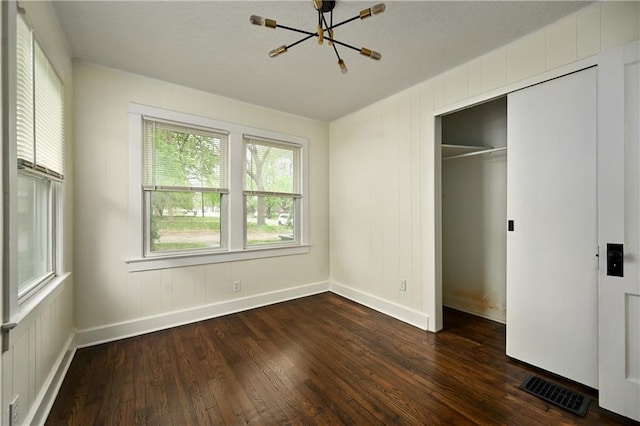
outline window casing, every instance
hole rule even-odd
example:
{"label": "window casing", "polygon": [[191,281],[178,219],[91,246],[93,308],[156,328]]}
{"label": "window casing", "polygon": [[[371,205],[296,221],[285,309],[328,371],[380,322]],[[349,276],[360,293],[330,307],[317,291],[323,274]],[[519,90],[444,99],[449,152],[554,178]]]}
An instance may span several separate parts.
{"label": "window casing", "polygon": [[[287,255],[309,253],[307,180],[305,175],[307,162],[307,139],[201,117],[131,103],[129,109],[130,151],[129,256],[126,260],[130,271],[137,271]],[[158,127],[186,135],[210,137],[221,142],[220,148],[215,148],[216,155],[197,164],[208,181],[196,178],[192,172],[185,173],[182,166],[170,173],[173,180],[153,176],[154,148],[149,127],[153,122]],[[249,182],[247,146],[261,147],[268,146],[280,156],[266,163],[272,168],[265,176],[280,179],[278,186],[271,185],[260,190]],[[263,221],[269,238],[254,242],[251,232],[258,223],[256,207],[259,195],[269,207],[270,216]],[[167,225],[169,210],[158,207],[170,197],[173,204],[171,212],[174,221]],[[188,234],[193,239],[183,246],[180,239]],[[206,173],[215,162],[214,179]],[[155,150],[158,155],[165,147],[157,146]],[[283,179],[289,183],[282,188]],[[273,167],[280,167],[275,175]]]}
{"label": "window casing", "polygon": [[16,256],[18,301],[21,303],[35,293],[60,272],[57,267],[59,258],[59,230],[56,226],[61,209],[64,154],[64,88],[62,82],[37,41],[34,33],[27,24],[23,16],[18,14],[16,21],[16,152],[17,157],[15,188],[10,188],[15,205],[12,210],[16,216],[13,223],[17,230]]}

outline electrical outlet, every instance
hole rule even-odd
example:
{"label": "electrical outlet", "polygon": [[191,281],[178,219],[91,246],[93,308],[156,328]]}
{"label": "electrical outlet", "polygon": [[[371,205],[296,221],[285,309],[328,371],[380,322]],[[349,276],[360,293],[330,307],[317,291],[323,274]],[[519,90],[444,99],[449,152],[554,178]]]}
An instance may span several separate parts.
{"label": "electrical outlet", "polygon": [[402,291],[406,291],[406,280],[402,279],[404,280],[400,280],[400,290]]}
{"label": "electrical outlet", "polygon": [[17,395],[11,403],[9,409],[9,422],[10,426],[16,426],[18,425],[19,415],[18,405],[19,399],[19,395]]}
{"label": "electrical outlet", "polygon": [[233,284],[233,291],[236,292],[240,292],[241,290],[241,281],[234,281]]}

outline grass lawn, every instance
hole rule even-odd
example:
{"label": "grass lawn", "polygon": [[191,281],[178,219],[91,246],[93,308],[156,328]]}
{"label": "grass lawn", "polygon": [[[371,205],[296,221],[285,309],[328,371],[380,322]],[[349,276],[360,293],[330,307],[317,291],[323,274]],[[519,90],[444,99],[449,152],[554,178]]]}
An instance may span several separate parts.
{"label": "grass lawn", "polygon": [[[203,231],[208,233],[212,231],[220,231],[220,218],[216,217],[188,216],[165,216],[163,217],[154,217],[153,221],[161,240],[165,237],[179,233],[185,233],[183,240],[184,241],[154,241],[152,251],[186,250],[204,248],[210,245],[197,241],[190,241],[189,235],[196,235]],[[259,225],[252,221],[247,221],[247,233],[248,245],[268,244],[282,242],[280,235],[292,233],[292,227],[281,226],[276,224],[267,224]]]}
{"label": "grass lawn", "polygon": [[[157,225],[157,229],[161,232],[165,230],[170,231],[187,231],[220,229],[220,218],[216,217],[186,216],[177,216],[171,217],[165,216],[163,217],[153,217],[154,221]],[[247,226],[248,231],[268,233],[281,233],[288,228],[277,224],[273,225],[268,224],[260,225],[248,221]]]}
{"label": "grass lawn", "polygon": [[152,251],[159,251],[176,250],[195,249],[207,247],[207,244],[197,243],[160,243],[156,242],[152,244]]}
{"label": "grass lawn", "polygon": [[220,219],[216,217],[183,216],[175,216],[171,217],[166,216],[162,217],[155,217],[153,218],[159,232],[166,230],[171,231],[182,231],[203,230],[220,229]]}

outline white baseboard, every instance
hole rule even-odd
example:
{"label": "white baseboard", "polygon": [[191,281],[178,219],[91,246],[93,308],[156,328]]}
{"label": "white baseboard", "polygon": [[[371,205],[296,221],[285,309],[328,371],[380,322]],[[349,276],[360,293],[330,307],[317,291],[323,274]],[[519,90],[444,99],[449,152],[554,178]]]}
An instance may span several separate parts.
{"label": "white baseboard", "polygon": [[320,282],[267,293],[217,303],[190,309],[179,311],[88,329],[78,331],[76,335],[76,343],[78,348],[104,343],[195,322],[256,308],[285,301],[308,296],[329,291],[330,287],[328,282]]}
{"label": "white baseboard", "polygon": [[43,384],[41,390],[24,420],[24,425],[43,425],[45,422],[52,407],[75,354],[76,348],[74,343],[75,335],[71,334],[47,378]]}
{"label": "white baseboard", "polygon": [[243,311],[329,291],[426,331],[428,324],[428,315],[335,282],[320,282],[286,289],[175,312],[78,331],[69,338],[54,367],[48,377],[25,420],[25,424],[39,425],[44,423],[51,409],[77,348],[85,347],[126,338]]}
{"label": "white baseboard", "polygon": [[388,301],[375,296],[347,286],[332,281],[330,285],[330,290],[334,293],[375,310],[390,316],[404,322],[424,330],[428,330],[428,322],[429,318],[427,314]]}

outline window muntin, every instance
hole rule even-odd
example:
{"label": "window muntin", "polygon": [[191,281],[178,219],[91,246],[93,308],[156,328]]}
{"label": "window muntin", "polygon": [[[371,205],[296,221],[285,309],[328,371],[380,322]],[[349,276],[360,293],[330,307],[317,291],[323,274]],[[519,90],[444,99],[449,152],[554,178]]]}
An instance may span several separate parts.
{"label": "window muntin", "polygon": [[300,147],[287,143],[244,136],[245,164],[244,191],[246,220],[245,221],[245,246],[252,246],[268,244],[299,244],[299,234],[296,217],[302,195],[300,189],[301,185],[300,170]]}
{"label": "window muntin", "polygon": [[223,233],[225,228],[223,207],[224,197],[228,192],[227,173],[227,134],[222,132],[182,126],[150,119],[144,119],[143,170],[143,188],[145,203],[145,240],[146,254],[150,255],[171,252],[205,251],[224,247]]}

